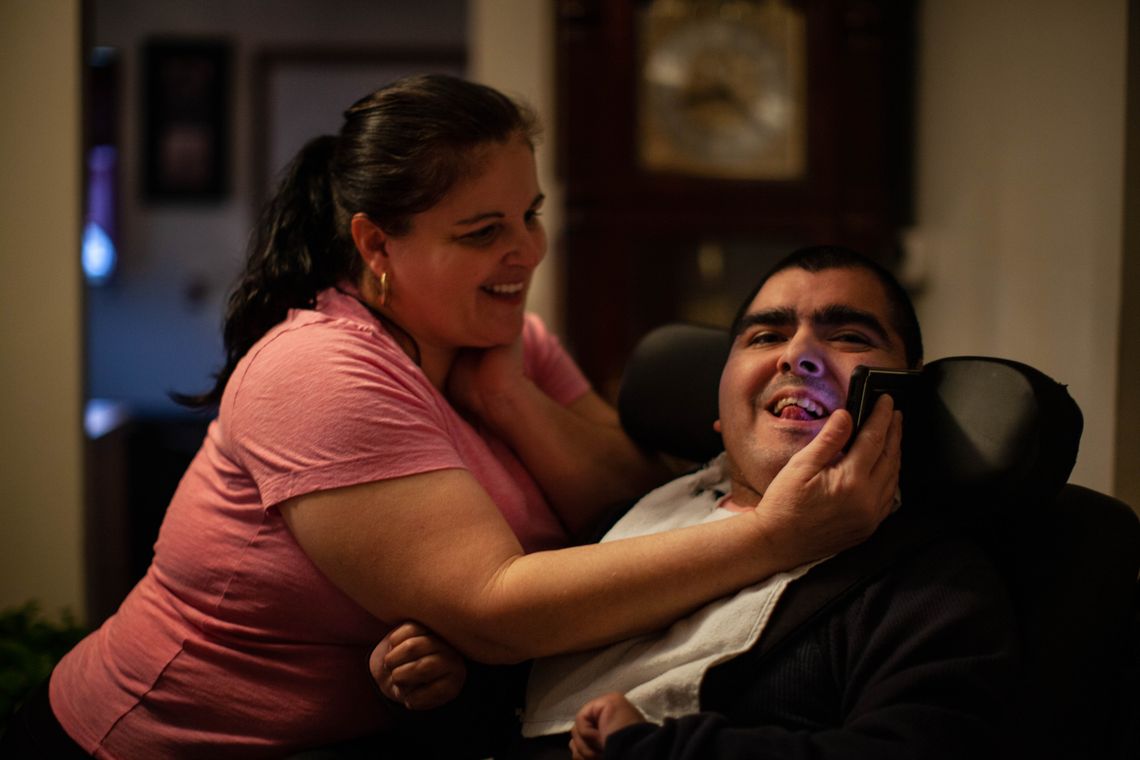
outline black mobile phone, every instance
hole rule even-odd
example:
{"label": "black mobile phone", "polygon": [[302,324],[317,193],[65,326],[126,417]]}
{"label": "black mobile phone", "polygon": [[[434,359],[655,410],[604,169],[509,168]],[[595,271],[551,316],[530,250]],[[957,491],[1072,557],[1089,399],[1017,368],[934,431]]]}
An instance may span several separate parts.
{"label": "black mobile phone", "polygon": [[854,370],[851,377],[846,406],[854,421],[853,432],[844,449],[851,447],[855,437],[871,413],[878,398],[885,393],[890,395],[894,402],[894,408],[906,413],[911,397],[915,395],[921,371],[917,370],[884,368],[859,365]]}

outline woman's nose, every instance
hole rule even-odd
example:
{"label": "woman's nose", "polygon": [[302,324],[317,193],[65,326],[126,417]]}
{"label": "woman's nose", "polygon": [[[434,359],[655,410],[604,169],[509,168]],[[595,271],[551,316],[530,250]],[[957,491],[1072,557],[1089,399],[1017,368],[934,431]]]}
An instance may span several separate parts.
{"label": "woman's nose", "polygon": [[544,259],[546,249],[546,240],[544,231],[540,228],[536,229],[524,229],[517,231],[512,238],[506,259],[508,263],[534,268]]}

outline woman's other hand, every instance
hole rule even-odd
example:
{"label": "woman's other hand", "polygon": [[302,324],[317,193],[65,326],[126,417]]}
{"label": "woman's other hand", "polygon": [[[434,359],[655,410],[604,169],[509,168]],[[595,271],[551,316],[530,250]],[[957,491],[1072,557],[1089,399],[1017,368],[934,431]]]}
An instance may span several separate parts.
{"label": "woman's other hand", "polygon": [[495,413],[500,406],[496,402],[517,392],[520,384],[524,382],[522,340],[521,336],[510,345],[479,349],[463,349],[456,356],[447,380],[447,395],[456,407],[466,410],[494,428],[496,424]]}
{"label": "woman's other hand", "polygon": [[602,757],[606,741],[609,735],[616,731],[636,723],[645,722],[645,717],[622,694],[614,692],[593,699],[580,709],[571,732],[570,747],[574,760],[593,760]]}
{"label": "woman's other hand", "polygon": [[885,393],[877,402],[873,412],[848,452],[844,455],[841,448],[850,436],[852,425],[851,416],[844,409],[834,412],[818,435],[791,458],[772,481],[762,497],[756,513],[769,523],[773,533],[785,536],[773,546],[793,553],[801,562],[830,555],[861,542],[871,535],[893,507],[898,485],[901,457],[902,415],[893,411],[892,400]]}
{"label": "woman's other hand", "polygon": [[466,680],[466,664],[462,657],[445,641],[426,628],[414,622],[406,622],[392,629],[372,652],[369,663],[372,676],[385,696],[413,710],[426,710],[442,706],[458,696]]}

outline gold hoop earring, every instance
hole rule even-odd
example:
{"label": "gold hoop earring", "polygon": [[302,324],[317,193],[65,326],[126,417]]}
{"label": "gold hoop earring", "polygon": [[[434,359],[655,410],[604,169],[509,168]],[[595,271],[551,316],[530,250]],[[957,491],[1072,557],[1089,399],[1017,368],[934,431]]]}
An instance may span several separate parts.
{"label": "gold hoop earring", "polygon": [[379,305],[384,308],[388,302],[390,294],[390,285],[388,272],[385,271],[381,273],[379,280]]}

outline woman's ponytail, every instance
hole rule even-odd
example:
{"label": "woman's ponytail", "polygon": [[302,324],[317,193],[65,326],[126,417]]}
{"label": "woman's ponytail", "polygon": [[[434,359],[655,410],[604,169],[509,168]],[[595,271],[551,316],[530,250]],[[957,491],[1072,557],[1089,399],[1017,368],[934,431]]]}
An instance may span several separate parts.
{"label": "woman's ponytail", "polygon": [[269,330],[284,319],[290,309],[313,307],[318,292],[338,282],[352,266],[351,246],[338,238],[329,171],[338,138],[326,135],[312,140],[304,146],[285,171],[277,192],[265,207],[251,237],[244,271],[228,302],[223,331],[226,359],[210,392],[195,396],[174,395],[175,400],[188,406],[203,407],[215,405],[220,401],[225,385],[241,357]]}

